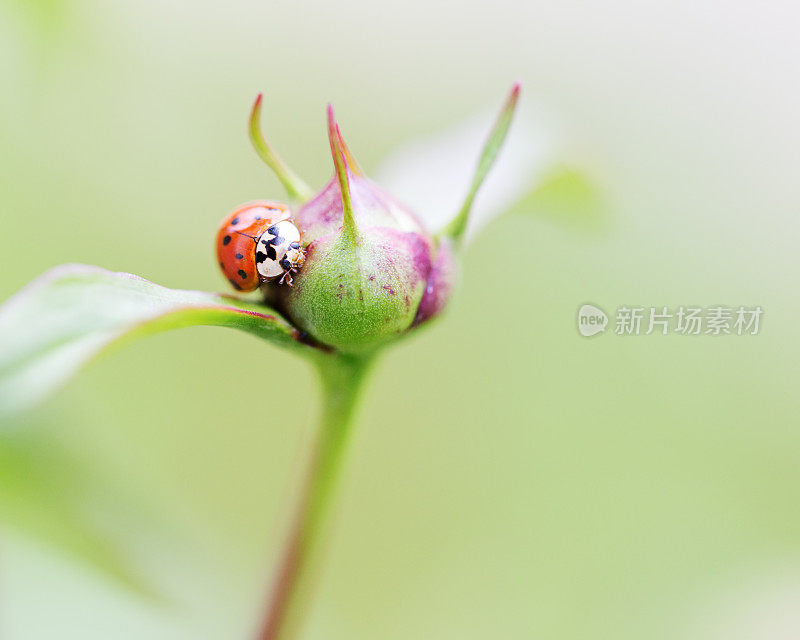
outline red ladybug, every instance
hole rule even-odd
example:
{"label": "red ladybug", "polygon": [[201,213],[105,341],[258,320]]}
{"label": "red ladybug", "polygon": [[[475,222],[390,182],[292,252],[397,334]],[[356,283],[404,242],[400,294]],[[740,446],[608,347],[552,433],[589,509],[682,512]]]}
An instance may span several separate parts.
{"label": "red ladybug", "polygon": [[218,261],[224,274],[235,289],[242,291],[253,291],[263,282],[279,277],[281,283],[293,284],[291,275],[305,263],[305,255],[300,243],[300,232],[292,222],[289,208],[282,204],[268,201],[254,201],[242,205],[229,214],[220,225],[216,241]]}

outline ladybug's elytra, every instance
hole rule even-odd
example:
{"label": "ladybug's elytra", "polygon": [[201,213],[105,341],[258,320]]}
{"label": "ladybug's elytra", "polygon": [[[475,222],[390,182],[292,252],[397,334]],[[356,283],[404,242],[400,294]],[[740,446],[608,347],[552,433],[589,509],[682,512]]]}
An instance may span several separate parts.
{"label": "ladybug's elytra", "polygon": [[268,201],[253,201],[240,206],[225,218],[220,226],[216,241],[218,261],[223,272],[234,288],[241,291],[253,291],[263,282],[279,277],[281,283],[293,284],[291,275],[305,263],[305,255],[300,244],[300,232],[292,222],[289,208],[282,204]]}

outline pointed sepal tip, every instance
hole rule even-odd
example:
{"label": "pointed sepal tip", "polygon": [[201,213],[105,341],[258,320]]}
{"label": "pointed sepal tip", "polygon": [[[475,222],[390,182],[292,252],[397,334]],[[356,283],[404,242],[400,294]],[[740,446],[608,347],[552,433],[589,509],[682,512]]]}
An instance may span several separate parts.
{"label": "pointed sepal tip", "polygon": [[281,181],[291,200],[298,202],[304,202],[310,199],[313,194],[311,189],[283,160],[272,148],[261,133],[260,120],[261,106],[263,98],[263,93],[259,92],[252,106],[248,123],[248,129],[251,142],[257,154]]}
{"label": "pointed sepal tip", "polygon": [[461,208],[454,218],[438,235],[450,238],[457,243],[462,239],[467,228],[470,214],[475,197],[497,158],[499,152],[505,140],[517,106],[521,90],[521,84],[518,80],[513,85],[498,115],[481,152],[477,166],[470,186]]}
{"label": "pointed sepal tip", "polygon": [[357,228],[353,211],[350,184],[350,176],[355,173],[348,160],[348,156],[352,157],[346,149],[335,115],[333,107],[329,102],[327,109],[328,136],[334,164],[335,174],[340,187],[343,212],[343,235],[353,238],[357,235]]}

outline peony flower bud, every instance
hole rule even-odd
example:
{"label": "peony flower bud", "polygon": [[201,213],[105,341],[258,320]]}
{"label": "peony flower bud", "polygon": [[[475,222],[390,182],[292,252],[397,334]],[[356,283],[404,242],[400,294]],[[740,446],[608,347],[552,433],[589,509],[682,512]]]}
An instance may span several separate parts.
{"label": "peony flower bud", "polygon": [[319,342],[344,352],[367,351],[398,337],[439,314],[447,304],[457,277],[456,249],[464,232],[474,196],[491,166],[506,134],[519,92],[516,84],[485,148],[463,207],[447,227],[435,235],[430,233],[415,214],[365,176],[343,139],[332,108],[328,106],[328,135],[335,169],[334,176],[318,194],[308,199],[306,186],[283,163],[262,139],[257,124],[261,97],[256,102],[251,119],[251,136],[259,154],[278,174],[295,200],[307,200],[293,215],[293,222],[301,234],[305,263],[294,276],[291,287],[281,285],[279,281],[265,282],[262,286],[265,296],[300,329]]}
{"label": "peony flower bud", "polygon": [[305,264],[295,278],[293,287],[277,287],[279,305],[295,324],[323,343],[345,351],[368,349],[400,335],[410,328],[417,317],[421,301],[425,297],[437,250],[437,242],[430,237],[417,217],[383,190],[366,178],[345,144],[329,106],[329,137],[336,171],[333,179],[312,199],[295,213],[294,220],[302,235],[306,258]]}

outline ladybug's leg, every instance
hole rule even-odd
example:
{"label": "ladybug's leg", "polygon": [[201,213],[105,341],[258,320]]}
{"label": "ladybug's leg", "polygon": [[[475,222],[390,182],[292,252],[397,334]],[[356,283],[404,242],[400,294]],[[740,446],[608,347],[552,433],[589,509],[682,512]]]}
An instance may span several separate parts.
{"label": "ladybug's leg", "polygon": [[292,269],[285,271],[279,281],[279,284],[283,284],[285,282],[289,287],[293,286],[293,280],[290,274],[296,270]]}

